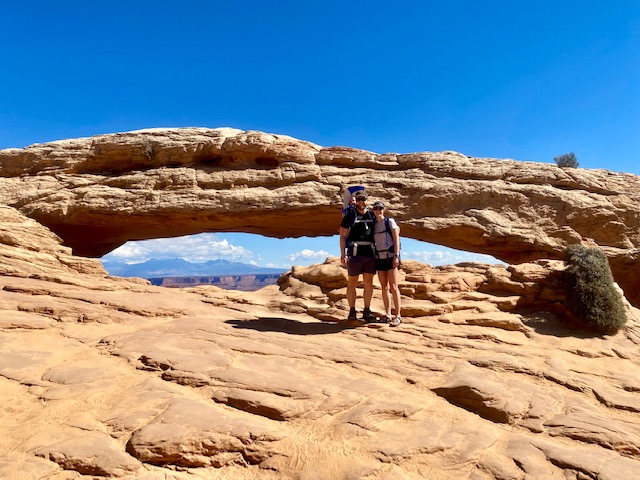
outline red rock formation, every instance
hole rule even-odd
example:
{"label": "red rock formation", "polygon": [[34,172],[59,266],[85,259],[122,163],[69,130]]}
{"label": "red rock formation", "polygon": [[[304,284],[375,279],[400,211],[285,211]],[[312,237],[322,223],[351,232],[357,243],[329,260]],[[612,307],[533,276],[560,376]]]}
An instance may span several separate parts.
{"label": "red rock formation", "polygon": [[636,214],[640,198],[640,180],[637,176],[603,170],[563,169],[551,164],[469,157],[455,152],[395,154],[380,154],[344,147],[326,148],[282,135],[231,129],[184,128],[147,130],[62,141],[0,151],[0,203],[14,207],[52,229],[80,256],[101,256],[129,240],[179,236],[207,231],[255,233],[276,238],[333,235],[339,220],[343,186],[355,183],[365,185],[373,197],[383,199],[403,227],[404,236],[468,251],[488,254],[510,264],[545,258],[561,259],[567,243],[598,245],[607,253],[615,277],[633,303],[640,305],[640,217]]}

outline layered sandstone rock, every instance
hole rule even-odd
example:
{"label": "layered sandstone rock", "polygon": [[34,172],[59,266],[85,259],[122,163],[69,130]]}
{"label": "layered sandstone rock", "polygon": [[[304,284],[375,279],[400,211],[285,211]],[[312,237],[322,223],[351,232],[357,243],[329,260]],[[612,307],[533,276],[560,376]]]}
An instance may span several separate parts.
{"label": "layered sandstone rock", "polygon": [[632,303],[640,305],[639,255],[640,239],[640,179],[633,175],[600,170],[564,169],[541,163],[475,158],[454,152],[395,154],[380,154],[344,147],[323,147],[286,136],[233,129],[182,128],[146,130],[55,142],[0,151],[0,204],[11,205],[55,231],[77,255],[100,256],[129,240],[177,236],[207,231],[238,231],[282,238],[288,237],[334,235],[339,221],[343,187],[355,183],[365,185],[372,196],[386,201],[391,214],[402,223],[404,236],[492,256],[511,264],[540,259],[562,259],[566,244],[598,245],[607,253],[615,277]]}
{"label": "layered sandstone rock", "polygon": [[[640,479],[640,311],[628,305],[628,325],[615,336],[597,337],[565,322],[563,313],[564,265],[561,261],[543,260],[511,266],[470,264],[434,268],[414,262],[404,262],[401,273],[404,323],[395,329],[384,325],[351,329],[334,322],[346,315],[344,292],[346,273],[334,257],[319,265],[292,268],[277,284],[248,294],[205,286],[189,289],[156,288],[144,280],[109,278],[96,261],[73,257],[52,232],[13,209],[3,206],[0,217],[0,478],[57,480],[70,478],[175,479],[451,479]],[[374,310],[382,306],[376,291]]]}

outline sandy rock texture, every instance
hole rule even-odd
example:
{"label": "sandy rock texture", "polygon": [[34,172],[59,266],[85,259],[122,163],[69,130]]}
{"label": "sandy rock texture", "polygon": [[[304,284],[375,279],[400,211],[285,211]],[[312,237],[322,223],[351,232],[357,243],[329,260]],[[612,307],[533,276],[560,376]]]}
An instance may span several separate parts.
{"label": "sandy rock texture", "polygon": [[563,169],[551,164],[470,157],[456,152],[387,153],[379,154],[347,147],[323,147],[287,136],[226,128],[182,128],[145,130],[60,141],[0,151],[0,204],[12,206],[56,232],[78,256],[101,256],[129,240],[179,236],[207,231],[237,231],[281,238],[335,234],[339,222],[342,194],[346,185],[364,184],[372,197],[386,202],[392,215],[401,222],[404,236],[468,251],[488,254],[508,263],[521,263],[539,259],[562,259],[567,244],[599,245],[607,254],[615,277],[633,305],[640,306],[640,213],[640,179],[634,175],[601,170]]}
{"label": "sandy rock texture", "polygon": [[405,322],[395,329],[382,324],[348,329],[335,321],[346,316],[345,294],[346,273],[334,257],[319,265],[293,268],[274,285],[249,293],[204,286],[184,290],[155,287],[142,280],[109,277],[96,260],[77,257],[47,228],[10,207],[1,206],[0,219],[0,478],[12,480],[106,478],[154,480],[235,479],[347,480],[478,479],[640,479],[640,312],[628,304],[628,325],[615,336],[598,337],[567,324],[563,312],[564,264],[557,260],[539,260],[512,266],[471,264],[434,268],[414,262],[404,262],[401,275]]}

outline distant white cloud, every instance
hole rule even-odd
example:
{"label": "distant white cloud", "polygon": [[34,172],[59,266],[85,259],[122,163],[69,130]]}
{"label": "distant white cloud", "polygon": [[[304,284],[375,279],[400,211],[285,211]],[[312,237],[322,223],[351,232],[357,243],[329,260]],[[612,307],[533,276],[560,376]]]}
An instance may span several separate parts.
{"label": "distant white cloud", "polygon": [[263,265],[259,265],[261,266],[269,268],[279,268],[288,269],[292,266],[284,264],[278,264],[271,262],[267,262],[267,263]]}
{"label": "distant white cloud", "polygon": [[308,249],[303,249],[303,250],[288,255],[288,259],[292,262],[301,261],[307,261],[316,259],[323,260],[330,255],[327,251],[323,250],[315,251]]}
{"label": "distant white cloud", "polygon": [[500,263],[500,261],[491,256],[486,255],[454,250],[446,251],[424,251],[402,252],[402,258],[414,260],[434,266],[454,264],[464,262],[470,262],[487,263],[491,264]]}
{"label": "distant white cloud", "polygon": [[111,260],[129,263],[140,263],[150,259],[181,258],[193,263],[200,263],[220,258],[248,263],[252,261],[254,256],[252,252],[244,247],[231,244],[228,240],[219,238],[216,234],[210,233],[180,237],[128,242],[103,257],[107,261]]}
{"label": "distant white cloud", "polygon": [[102,258],[106,260],[111,260],[129,263],[140,263],[139,258],[143,258],[142,262],[151,257],[145,258],[146,255],[144,246],[139,244],[143,242],[129,242],[119,247]]}

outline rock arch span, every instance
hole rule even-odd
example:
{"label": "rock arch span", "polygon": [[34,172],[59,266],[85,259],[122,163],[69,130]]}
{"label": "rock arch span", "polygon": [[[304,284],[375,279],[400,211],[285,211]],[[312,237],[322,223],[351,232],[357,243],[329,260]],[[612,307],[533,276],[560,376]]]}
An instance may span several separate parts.
{"label": "rock arch span", "polygon": [[542,258],[561,259],[567,244],[580,243],[601,247],[608,256],[615,277],[632,303],[640,306],[640,292],[638,275],[640,235],[640,176],[603,170],[563,169],[551,164],[470,157],[456,152],[376,153],[345,147],[325,147],[283,135],[226,128],[179,128],[143,130],[59,141],[0,151],[0,202],[16,208],[53,230],[77,255],[99,257],[128,241],[179,236],[209,231],[254,233],[278,238],[334,235],[339,222],[342,191],[347,184],[364,184],[371,196],[388,204],[390,213],[402,224],[403,236],[467,251],[488,254],[511,264]]}

